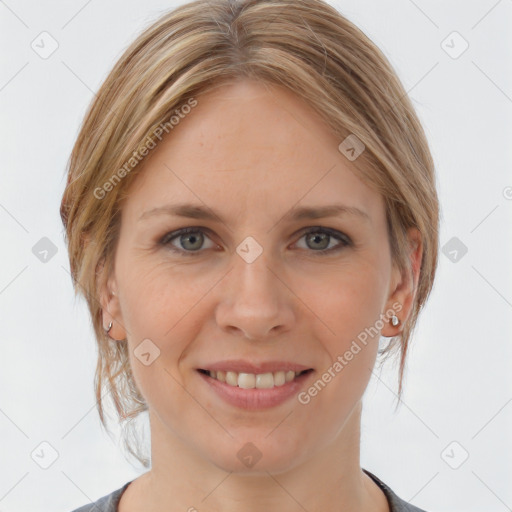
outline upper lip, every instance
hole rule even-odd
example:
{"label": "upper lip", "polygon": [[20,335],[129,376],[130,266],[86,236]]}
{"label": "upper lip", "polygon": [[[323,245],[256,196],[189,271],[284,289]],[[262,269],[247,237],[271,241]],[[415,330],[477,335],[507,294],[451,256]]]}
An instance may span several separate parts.
{"label": "upper lip", "polygon": [[258,374],[282,371],[290,371],[299,372],[313,368],[307,366],[287,361],[268,361],[256,363],[245,360],[226,360],[208,364],[197,369],[216,371],[230,371],[238,373],[245,373]]}

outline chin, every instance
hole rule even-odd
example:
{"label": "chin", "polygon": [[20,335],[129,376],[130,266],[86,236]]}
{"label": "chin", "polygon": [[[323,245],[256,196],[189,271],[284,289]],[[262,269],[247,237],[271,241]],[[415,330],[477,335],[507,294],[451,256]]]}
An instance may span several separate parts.
{"label": "chin", "polygon": [[[224,471],[249,476],[268,476],[268,473],[277,474],[291,470],[305,459],[304,446],[299,446],[288,439],[288,443],[277,437],[271,440],[267,433],[251,436],[244,436],[243,440],[231,439],[221,447],[215,446],[216,450],[207,457],[213,465]],[[206,449],[212,449],[211,444]]]}

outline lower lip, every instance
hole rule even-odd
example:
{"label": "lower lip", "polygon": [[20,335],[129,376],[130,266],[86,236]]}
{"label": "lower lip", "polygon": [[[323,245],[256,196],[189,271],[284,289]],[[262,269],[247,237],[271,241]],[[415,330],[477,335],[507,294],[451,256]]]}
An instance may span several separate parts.
{"label": "lower lip", "polygon": [[314,372],[310,371],[297,377],[281,386],[275,386],[272,388],[260,389],[256,388],[250,389],[246,389],[224,383],[217,380],[201,372],[197,371],[199,375],[223,400],[232,405],[242,409],[261,410],[277,406],[294,396],[298,394],[304,383]]}

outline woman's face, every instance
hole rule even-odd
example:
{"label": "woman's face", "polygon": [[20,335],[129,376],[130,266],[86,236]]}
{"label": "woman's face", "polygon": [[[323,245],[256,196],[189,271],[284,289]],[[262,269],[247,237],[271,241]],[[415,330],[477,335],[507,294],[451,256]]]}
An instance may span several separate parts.
{"label": "woman's face", "polygon": [[[378,347],[377,330],[390,337],[399,331],[389,325],[389,309],[398,302],[406,307],[397,315],[403,323],[408,304],[399,272],[392,267],[383,198],[356,177],[346,156],[338,148],[340,143],[309,107],[287,91],[276,87],[271,92],[254,82],[240,81],[197,98],[198,104],[150,153],[124,204],[114,270],[108,283],[115,294],[105,307],[126,330],[135,379],[149,406],[152,424],[163,436],[224,470],[249,472],[254,470],[283,471],[319,454],[338,439],[346,422],[359,403],[370,378]],[[334,210],[308,218],[306,209],[328,208]],[[182,228],[192,228],[189,234],[178,234]],[[215,378],[206,374],[216,370]]]}

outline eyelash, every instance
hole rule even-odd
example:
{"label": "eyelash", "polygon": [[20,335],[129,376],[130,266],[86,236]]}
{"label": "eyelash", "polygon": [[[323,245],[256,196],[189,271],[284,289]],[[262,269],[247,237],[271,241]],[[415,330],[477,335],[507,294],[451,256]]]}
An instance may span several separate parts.
{"label": "eyelash", "polygon": [[[345,234],[333,229],[318,226],[308,228],[302,232],[299,240],[310,233],[321,233],[326,234],[335,239],[341,242],[341,243],[334,247],[317,251],[311,250],[308,252],[312,252],[316,255],[320,256],[337,252],[346,247],[353,245],[352,240]],[[192,256],[205,251],[201,250],[194,251],[179,249],[171,245],[170,242],[182,235],[201,232],[207,236],[208,229],[199,227],[187,227],[166,234],[159,240],[159,244],[178,254],[185,256]]]}

